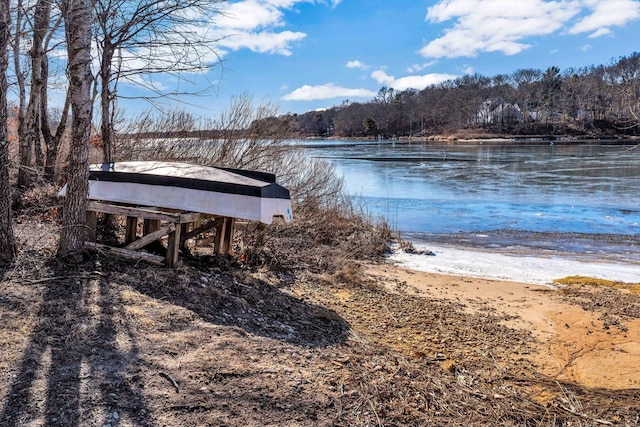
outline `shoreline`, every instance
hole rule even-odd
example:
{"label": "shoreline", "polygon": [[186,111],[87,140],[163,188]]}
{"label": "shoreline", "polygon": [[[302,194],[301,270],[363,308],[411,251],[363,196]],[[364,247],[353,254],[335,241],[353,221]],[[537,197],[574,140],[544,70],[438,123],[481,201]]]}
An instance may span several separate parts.
{"label": "shoreline", "polygon": [[[405,283],[405,289],[410,293],[428,300],[446,300],[464,305],[469,313],[486,312],[503,313],[511,317],[506,326],[528,331],[534,339],[536,351],[526,357],[535,363],[542,373],[560,381],[571,381],[587,387],[620,390],[640,387],[640,367],[636,364],[640,354],[640,319],[634,318],[625,319],[622,324],[608,327],[600,310],[606,307],[582,307],[560,288],[552,289],[542,285],[499,279],[476,278],[463,275],[418,271],[391,264],[370,265],[366,270],[370,276],[382,278],[390,292],[394,292],[394,284]],[[596,294],[597,288],[588,287],[583,291]]]}
{"label": "shoreline", "polygon": [[625,254],[621,248],[620,252],[605,254],[561,251],[532,247],[513,246],[500,248],[492,247],[468,246],[455,242],[439,242],[435,243],[413,243],[413,249],[408,251],[396,247],[391,254],[387,255],[387,260],[401,267],[417,271],[492,280],[504,280],[539,285],[553,286],[553,281],[571,276],[584,276],[627,283],[640,283],[640,258],[633,258],[634,254]]}

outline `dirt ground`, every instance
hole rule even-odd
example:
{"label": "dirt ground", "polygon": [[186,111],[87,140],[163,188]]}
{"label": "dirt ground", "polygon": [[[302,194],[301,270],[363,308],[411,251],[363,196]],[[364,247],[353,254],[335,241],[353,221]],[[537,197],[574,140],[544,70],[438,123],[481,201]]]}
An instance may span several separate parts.
{"label": "dirt ground", "polygon": [[21,227],[40,230],[38,244],[22,247],[18,261],[0,271],[0,426],[324,426],[525,425],[640,425],[640,298],[635,288],[572,286],[557,290],[529,285],[414,272],[379,263],[350,261],[335,271],[249,269],[231,258],[207,256],[187,257],[177,270],[123,262],[98,254],[79,265],[64,264],[53,256],[49,225],[23,223]]}
{"label": "dirt ground", "polygon": [[[382,277],[386,283],[406,282],[416,295],[459,302],[465,305],[471,314],[489,310],[515,317],[506,323],[511,327],[524,329],[532,333],[534,350],[531,360],[539,365],[541,372],[559,380],[573,382],[591,388],[623,389],[640,388],[640,319],[635,312],[612,328],[604,315],[612,316],[611,309],[584,309],[569,298],[579,289],[568,287],[553,290],[549,287],[491,280],[474,279],[410,271],[384,265],[371,267],[370,272],[375,277]],[[627,310],[640,308],[640,299],[628,292],[616,292],[615,304]],[[581,290],[602,303],[604,299],[597,294],[607,290],[598,288],[586,289]]]}

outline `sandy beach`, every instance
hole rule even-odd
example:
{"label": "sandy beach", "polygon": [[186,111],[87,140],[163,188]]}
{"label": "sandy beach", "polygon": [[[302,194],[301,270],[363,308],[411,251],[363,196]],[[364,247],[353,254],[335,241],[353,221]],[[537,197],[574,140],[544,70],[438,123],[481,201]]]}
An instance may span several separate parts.
{"label": "sandy beach", "polygon": [[[384,279],[390,290],[393,283],[406,283],[408,291],[425,298],[450,301],[463,304],[470,312],[491,311],[517,317],[509,321],[507,326],[529,330],[535,339],[536,352],[528,356],[544,374],[559,380],[577,383],[590,388],[625,389],[640,387],[640,318],[626,318],[623,324],[613,327],[605,323],[602,310],[587,310],[568,298],[562,290],[543,285],[418,271],[387,264],[371,267],[369,274]],[[587,288],[588,293],[596,290]]]}

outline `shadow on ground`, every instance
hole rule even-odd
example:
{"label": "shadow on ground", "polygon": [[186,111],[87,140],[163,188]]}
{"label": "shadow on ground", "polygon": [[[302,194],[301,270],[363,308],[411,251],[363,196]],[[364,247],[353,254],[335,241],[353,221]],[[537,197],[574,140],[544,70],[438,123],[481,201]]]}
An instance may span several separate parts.
{"label": "shadow on ground", "polygon": [[[187,310],[208,324],[240,330],[244,334],[302,348],[323,347],[345,341],[349,332],[348,324],[333,311],[301,300],[264,281],[253,279],[241,272],[226,272],[215,266],[205,270],[185,268],[175,270],[133,266],[111,260],[72,267],[60,265],[53,259],[47,267],[51,272],[36,280],[18,282],[5,269],[0,282],[0,311],[5,319],[31,318],[33,327],[28,337],[13,345],[6,357],[13,360],[10,366],[11,377],[4,389],[0,424],[9,427],[28,425],[117,425],[121,419],[138,426],[164,425],[164,420],[156,419],[158,400],[148,387],[155,381],[178,386],[174,377],[163,372],[163,366],[155,366],[156,360],[147,353],[149,347],[142,343],[139,325],[128,315],[124,293],[138,293],[146,299]],[[255,405],[277,405],[279,395],[253,397],[245,392],[244,399],[255,400]],[[198,411],[198,404],[191,399],[188,405],[173,404],[173,411]],[[305,397],[298,402],[304,412],[315,405],[314,399]],[[21,300],[21,290],[38,291],[35,298]],[[222,383],[227,379],[218,372],[207,377]],[[230,389],[230,398],[237,398]]]}
{"label": "shadow on ground", "polygon": [[[52,277],[48,280],[38,280],[43,288],[41,305],[29,308],[37,310],[35,323],[7,396],[4,401],[0,422],[4,427],[21,426],[31,423],[51,425],[80,426],[87,419],[103,419],[103,426],[122,416],[122,411],[127,411],[126,406],[118,405],[119,401],[136,402],[136,409],[145,406],[141,392],[125,381],[125,377],[140,361],[140,356],[135,346],[125,353],[117,349],[111,289],[100,275],[72,270],[67,275]],[[142,412],[126,414],[139,425],[153,425],[152,421]],[[97,398],[100,402],[83,401]]]}

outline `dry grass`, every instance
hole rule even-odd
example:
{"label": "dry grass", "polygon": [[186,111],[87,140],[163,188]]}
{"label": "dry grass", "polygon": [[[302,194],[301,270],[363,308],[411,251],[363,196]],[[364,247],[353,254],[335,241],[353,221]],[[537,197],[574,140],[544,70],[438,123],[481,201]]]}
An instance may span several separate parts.
{"label": "dry grass", "polygon": [[[528,332],[506,326],[510,318],[490,310],[469,310],[462,303],[421,297],[406,291],[406,283],[396,283],[391,293],[384,284],[363,274],[362,253],[374,257],[378,244],[356,250],[354,245],[381,239],[367,236],[366,221],[346,228],[339,237],[310,221],[302,225],[281,226],[267,232],[264,248],[285,257],[270,270],[267,263],[241,266],[235,259],[187,256],[185,264],[174,270],[127,264],[99,256],[79,265],[58,264],[51,249],[38,243],[29,250],[25,239],[18,262],[1,272],[0,291],[1,373],[8,380],[0,385],[2,425],[127,425],[330,426],[429,425],[584,426],[608,424],[637,425],[637,406],[640,390],[590,390],[541,375],[532,361],[532,340]],[[17,228],[34,231],[32,238],[40,239],[34,224],[22,223]],[[316,236],[316,243],[298,248],[310,236]]]}
{"label": "dry grass", "polygon": [[630,319],[640,319],[640,284],[631,284],[578,276],[573,276],[561,279],[556,282],[562,286],[560,290],[563,299],[579,306],[586,310],[599,313],[599,319],[603,321],[605,329],[616,327],[622,330],[626,330],[625,322]]}
{"label": "dry grass", "polygon": [[640,295],[640,283],[627,283],[583,276],[570,276],[565,278],[555,280],[554,283],[560,285],[565,285],[569,286],[574,285],[580,286],[605,287],[628,291],[633,294]]}

